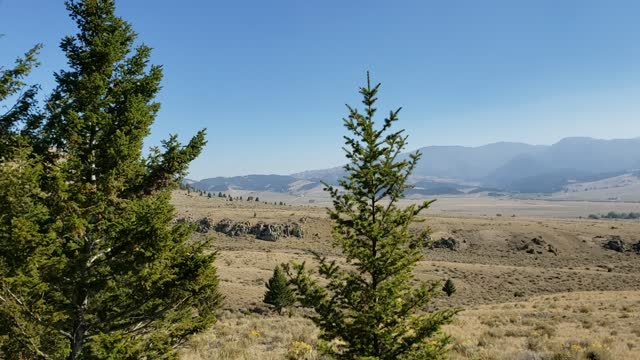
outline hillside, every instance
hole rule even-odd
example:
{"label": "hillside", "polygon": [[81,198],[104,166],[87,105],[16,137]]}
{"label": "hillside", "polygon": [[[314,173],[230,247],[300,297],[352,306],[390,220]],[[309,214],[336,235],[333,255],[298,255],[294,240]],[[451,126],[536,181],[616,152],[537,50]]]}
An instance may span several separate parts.
{"label": "hillside", "polygon": [[[574,345],[576,360],[579,351],[595,348],[605,351],[606,359],[635,359],[636,350],[640,345],[640,321],[638,306],[640,302],[640,255],[632,251],[618,252],[602,246],[610,239],[618,237],[630,245],[639,242],[640,221],[631,221],[552,218],[546,216],[554,212],[553,207],[564,206],[565,202],[549,202],[535,205],[533,201],[520,201],[515,208],[543,207],[545,216],[494,216],[495,212],[505,210],[500,199],[492,199],[493,203],[481,205],[494,215],[459,215],[454,207],[450,214],[428,212],[423,215],[426,222],[414,225],[431,227],[433,240],[455,239],[458,248],[424,248],[424,260],[418,263],[414,273],[419,280],[453,279],[458,291],[450,298],[440,296],[433,304],[465,308],[455,322],[446,328],[452,335],[452,359],[549,359]],[[215,223],[225,218],[244,223],[300,223],[305,234],[302,238],[284,237],[275,241],[266,241],[243,235],[233,236],[212,230],[198,236],[214,236],[221,290],[227,299],[221,319],[214,328],[198,336],[182,354],[183,360],[242,359],[284,359],[295,340],[309,345],[313,355],[319,346],[317,329],[302,316],[302,309],[292,309],[288,315],[278,316],[262,303],[266,283],[276,264],[293,261],[315,264],[313,253],[329,257],[343,264],[345,259],[332,244],[330,219],[323,208],[315,207],[266,204],[259,202],[233,201],[176,192],[172,198],[180,216],[196,219],[208,217]]]}
{"label": "hillside", "polygon": [[[589,183],[622,176],[633,177],[632,172],[640,168],[640,138],[605,140],[581,137],[564,138],[551,146],[504,142],[475,147],[451,146],[432,146],[421,148],[423,155],[410,182],[416,187],[407,193],[412,196],[455,195],[484,192],[498,192],[536,194],[573,193],[573,199],[579,199],[576,184],[584,183],[583,188],[590,188]],[[213,192],[234,190],[255,191],[264,191],[302,195],[322,188],[322,181],[335,185],[345,173],[341,166],[328,169],[311,170],[289,175],[253,175],[209,178],[199,181],[189,181],[190,185],[198,189]],[[622,192],[621,199],[640,199],[639,187],[630,186],[628,182],[616,187]],[[617,195],[608,195],[606,191],[593,191],[587,195],[589,200],[606,200]]]}

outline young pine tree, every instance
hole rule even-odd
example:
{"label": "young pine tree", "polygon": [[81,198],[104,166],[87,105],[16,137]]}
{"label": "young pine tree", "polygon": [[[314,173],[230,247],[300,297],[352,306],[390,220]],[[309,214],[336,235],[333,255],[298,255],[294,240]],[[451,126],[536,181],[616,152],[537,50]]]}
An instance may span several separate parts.
{"label": "young pine tree", "polygon": [[446,293],[448,297],[452,296],[456,291],[456,288],[454,283],[453,280],[449,279],[447,279],[444,285],[442,290]]}
{"label": "young pine tree", "polygon": [[372,88],[367,74],[367,86],[360,89],[365,107],[364,114],[348,106],[349,114],[343,125],[354,135],[346,138],[345,154],[349,162],[345,167],[346,177],[340,181],[340,188],[325,185],[333,200],[333,208],[328,211],[334,223],[333,236],[336,245],[341,248],[352,269],[342,268],[332,261],[320,258],[319,274],[327,280],[323,284],[301,264],[295,264],[287,269],[302,306],[313,308],[315,314],[310,317],[322,331],[322,340],[339,340],[345,345],[331,354],[340,359],[438,359],[444,356],[449,338],[441,332],[441,326],[451,322],[456,312],[452,310],[428,312],[427,305],[432,297],[441,291],[440,283],[422,283],[414,288],[412,272],[417,262],[422,258],[420,241],[409,230],[409,225],[416,220],[416,216],[430,205],[431,201],[400,208],[398,204],[408,186],[407,180],[420,158],[420,153],[411,154],[407,159],[400,156],[408,141],[402,130],[392,132],[391,127],[397,121],[399,109],[391,112],[379,128],[374,121],[376,97],[380,83]]}
{"label": "young pine tree", "polygon": [[293,292],[289,286],[286,276],[281,266],[276,266],[274,269],[273,275],[265,285],[267,289],[265,293],[263,302],[270,305],[274,306],[278,313],[281,314],[283,309],[290,306],[295,302],[295,298]]}
{"label": "young pine tree", "polygon": [[6,359],[175,359],[177,350],[189,336],[210,326],[214,321],[221,299],[217,289],[218,281],[213,264],[215,254],[208,251],[210,242],[190,239],[193,228],[185,223],[173,223],[175,212],[170,202],[171,190],[177,187],[189,164],[201,151],[206,142],[202,130],[183,147],[174,135],[162,144],[164,149],[154,148],[148,157],[142,157],[143,142],[160,106],[154,99],[160,87],[162,72],[160,66],[149,66],[150,48],[142,45],[133,48],[136,35],[129,24],[115,15],[114,0],[78,0],[65,3],[79,30],[78,34],[64,38],[60,46],[68,58],[69,69],[56,74],[57,87],[47,103],[48,115],[42,127],[34,131],[33,139],[46,145],[21,159],[1,163],[0,170],[0,356]]}

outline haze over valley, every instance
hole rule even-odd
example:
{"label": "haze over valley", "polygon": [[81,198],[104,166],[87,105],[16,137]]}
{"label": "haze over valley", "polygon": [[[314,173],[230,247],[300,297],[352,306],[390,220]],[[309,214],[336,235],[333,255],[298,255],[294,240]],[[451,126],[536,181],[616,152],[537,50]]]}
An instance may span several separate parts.
{"label": "haze over valley", "polygon": [[[451,146],[429,146],[418,149],[423,154],[409,182],[415,187],[407,192],[407,198],[459,195],[477,196],[481,195],[498,196],[508,195],[517,197],[557,200],[621,201],[629,202],[640,201],[640,138],[605,140],[583,137],[569,137],[551,145],[531,145],[522,143],[500,142],[477,147]],[[322,195],[323,181],[334,186],[344,175],[344,169],[340,166],[335,168],[314,170],[284,175],[253,175],[207,178],[199,181],[187,180],[194,188],[211,192],[263,192],[284,194],[303,197],[313,197]]]}

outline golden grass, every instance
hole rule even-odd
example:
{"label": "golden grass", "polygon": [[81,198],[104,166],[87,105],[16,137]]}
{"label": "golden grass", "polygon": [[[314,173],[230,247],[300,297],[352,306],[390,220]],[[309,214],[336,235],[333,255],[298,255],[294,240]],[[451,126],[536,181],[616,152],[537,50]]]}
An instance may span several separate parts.
{"label": "golden grass", "polygon": [[528,301],[482,306],[465,311],[447,330],[455,338],[451,359],[516,359],[520,357],[530,359],[553,359],[554,355],[561,354],[577,359],[585,358],[591,350],[610,359],[638,359],[637,354],[640,344],[640,291],[623,291],[621,292],[578,292],[535,297]]}
{"label": "golden grass", "polygon": [[[598,353],[601,359],[637,359],[637,353],[640,348],[640,291],[602,292],[570,293],[536,297],[528,301],[479,306],[462,312],[454,323],[445,329],[452,337],[451,360],[468,359],[555,359],[586,359],[590,352]],[[263,314],[232,312],[226,311],[213,329],[194,338],[180,356],[182,360],[283,359],[319,359],[317,335],[318,331],[310,321],[298,315],[290,317],[271,313]],[[294,356],[294,349],[303,349]]]}
{"label": "golden grass", "polygon": [[[628,253],[622,254],[603,249],[599,240],[611,234],[637,241],[636,235],[640,233],[640,222],[552,218],[494,217],[447,215],[440,214],[426,218],[436,237],[451,236],[465,243],[462,251],[428,250],[416,269],[416,277],[421,280],[453,279],[458,290],[452,298],[442,297],[433,302],[437,307],[453,306],[465,309],[447,330],[453,336],[451,359],[581,360],[589,358],[600,360],[639,359],[640,339],[640,256]],[[297,206],[279,206],[222,200],[176,193],[174,199],[179,215],[195,218],[207,216],[216,221],[226,217],[239,221],[283,222],[304,220],[305,238],[285,238],[272,243],[247,237],[233,238],[214,233],[218,272],[221,279],[221,291],[226,297],[223,314],[212,329],[195,337],[181,353],[182,360],[236,359],[319,359],[317,338],[318,332],[310,321],[298,316],[279,316],[269,311],[262,302],[264,284],[278,263],[293,261],[313,263],[312,250],[342,262],[339,252],[331,247],[330,224],[323,209]],[[548,253],[531,255],[513,248],[513,243],[539,236],[558,249],[558,256]]]}
{"label": "golden grass", "polygon": [[260,359],[269,360],[284,359],[291,357],[298,359],[312,360],[319,359],[317,348],[317,339],[318,331],[309,320],[298,317],[291,317],[275,315],[269,316],[250,314],[231,313],[227,312],[221,318],[214,328],[195,337],[181,355],[181,360],[247,360]]}

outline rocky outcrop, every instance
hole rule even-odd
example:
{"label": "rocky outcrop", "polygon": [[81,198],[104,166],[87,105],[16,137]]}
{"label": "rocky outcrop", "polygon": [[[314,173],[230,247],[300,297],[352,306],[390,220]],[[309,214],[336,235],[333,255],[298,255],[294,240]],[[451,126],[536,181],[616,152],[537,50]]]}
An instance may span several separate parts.
{"label": "rocky outcrop", "polygon": [[605,249],[612,250],[618,252],[624,252],[628,250],[628,248],[627,244],[620,236],[616,235],[612,235],[604,242],[603,246]]}
{"label": "rocky outcrop", "polygon": [[202,218],[197,221],[190,217],[182,217],[175,220],[176,223],[186,223],[195,226],[195,231],[199,233],[206,233],[213,229],[213,220],[207,217]]}
{"label": "rocky outcrop", "polygon": [[548,243],[540,236],[538,236],[526,241],[521,241],[521,243],[516,246],[516,250],[520,251],[524,251],[529,254],[542,254],[546,252],[556,255],[558,254],[558,250],[553,245]]}
{"label": "rocky outcrop", "polygon": [[295,223],[269,224],[260,222],[252,227],[250,233],[255,235],[258,239],[270,241],[275,241],[282,237],[294,237],[301,238],[304,236],[304,232],[302,228],[299,224]]}
{"label": "rocky outcrop", "polygon": [[299,224],[294,222],[290,223],[272,224],[263,222],[259,222],[253,225],[249,222],[235,222],[230,219],[222,219],[215,227],[215,231],[234,237],[241,236],[253,235],[258,239],[269,241],[275,241],[283,237],[295,237],[300,238],[304,237],[304,232],[302,228]]}
{"label": "rocky outcrop", "polygon": [[196,231],[200,233],[206,233],[213,229],[214,223],[213,225],[213,220],[207,217],[204,217],[196,222]]}
{"label": "rocky outcrop", "polygon": [[447,249],[453,251],[457,251],[460,249],[460,245],[459,241],[452,237],[443,237],[443,238],[431,242],[430,247],[432,248]]}
{"label": "rocky outcrop", "polygon": [[223,233],[230,236],[242,236],[246,235],[250,233],[251,225],[249,222],[235,222],[230,219],[223,219],[217,223],[214,229],[218,232]]}

